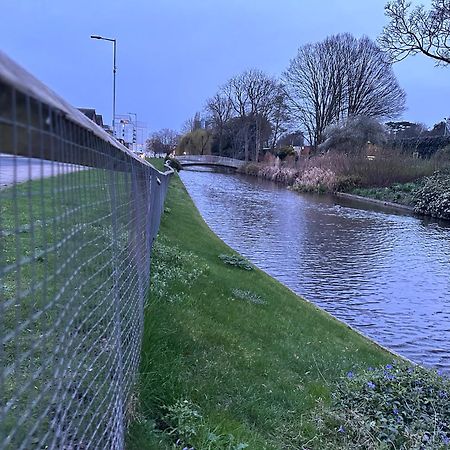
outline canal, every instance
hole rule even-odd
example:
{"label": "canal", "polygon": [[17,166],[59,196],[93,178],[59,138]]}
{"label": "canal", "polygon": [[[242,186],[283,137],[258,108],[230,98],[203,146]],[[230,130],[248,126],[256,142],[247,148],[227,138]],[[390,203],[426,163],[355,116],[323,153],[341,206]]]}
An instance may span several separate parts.
{"label": "canal", "polygon": [[254,178],[207,171],[186,171],[179,174],[201,214],[212,230],[230,246],[294,291],[381,344],[416,362],[435,367],[450,374],[450,228],[447,224],[423,219],[328,196],[300,195],[274,183]]}

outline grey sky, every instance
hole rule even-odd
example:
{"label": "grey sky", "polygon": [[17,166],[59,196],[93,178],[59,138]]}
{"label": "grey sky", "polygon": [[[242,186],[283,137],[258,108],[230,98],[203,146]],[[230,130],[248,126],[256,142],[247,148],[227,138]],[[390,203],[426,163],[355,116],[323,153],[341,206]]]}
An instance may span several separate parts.
{"label": "grey sky", "polygon": [[[217,88],[231,76],[251,67],[256,67],[276,76],[280,75],[301,45],[320,40],[331,34],[348,31],[357,36],[364,34],[375,39],[386,22],[384,15],[385,0],[91,0],[1,0],[0,48],[75,106],[94,107],[110,122],[111,110],[111,81],[112,47],[109,43],[89,39],[92,33],[118,39],[118,80],[117,113],[137,112],[139,120],[147,122],[151,131],[165,127],[179,129],[185,120],[203,107],[205,99],[214,94]],[[429,126],[450,115],[450,68],[436,68],[431,60],[419,55],[395,65],[395,72],[408,97],[405,119],[424,122]]]}

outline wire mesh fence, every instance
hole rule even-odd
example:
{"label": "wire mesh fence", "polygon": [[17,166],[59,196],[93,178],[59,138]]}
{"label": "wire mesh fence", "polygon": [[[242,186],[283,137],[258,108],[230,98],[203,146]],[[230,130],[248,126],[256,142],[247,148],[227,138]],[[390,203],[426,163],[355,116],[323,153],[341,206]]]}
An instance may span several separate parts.
{"label": "wire mesh fence", "polygon": [[171,171],[163,173],[136,157],[107,133],[61,99],[0,52],[0,449],[52,449],[123,448],[124,434],[134,379],[139,360],[143,322],[143,308],[149,281],[151,246],[158,229]]}

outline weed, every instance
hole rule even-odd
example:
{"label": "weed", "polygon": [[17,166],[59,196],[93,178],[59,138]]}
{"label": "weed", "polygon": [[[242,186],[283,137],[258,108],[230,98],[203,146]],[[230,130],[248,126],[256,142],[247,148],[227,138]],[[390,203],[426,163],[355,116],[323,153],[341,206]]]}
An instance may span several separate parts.
{"label": "weed", "polygon": [[[175,447],[191,450],[199,449],[206,450],[242,450],[248,447],[248,444],[238,441],[232,433],[222,434],[216,429],[211,430],[201,413],[199,407],[187,399],[178,401],[174,404],[165,408],[167,411],[163,419],[165,427],[164,432],[170,436],[174,442]],[[192,446],[194,441],[196,446]]]}
{"label": "weed", "polygon": [[197,256],[190,252],[183,251],[177,246],[171,245],[163,239],[159,239],[154,242],[151,272],[151,288],[152,298],[159,300],[163,299],[172,303],[182,301],[186,296],[184,290],[190,288],[197,279],[208,271],[208,266],[200,262]]}
{"label": "weed", "polygon": [[249,271],[254,269],[254,267],[248,260],[243,257],[239,255],[232,255],[220,254],[219,257],[225,264]]}
{"label": "weed", "polygon": [[234,298],[250,302],[251,303],[257,304],[261,305],[266,303],[262,298],[252,291],[249,290],[233,289],[232,292]]}
{"label": "weed", "polygon": [[364,370],[357,372],[348,372],[341,380],[332,396],[333,400],[330,406],[321,405],[314,414],[313,420],[316,426],[315,449],[399,449],[403,450],[418,449],[436,450],[450,448],[450,380],[441,376],[435,371],[401,362],[395,362],[383,366]]}

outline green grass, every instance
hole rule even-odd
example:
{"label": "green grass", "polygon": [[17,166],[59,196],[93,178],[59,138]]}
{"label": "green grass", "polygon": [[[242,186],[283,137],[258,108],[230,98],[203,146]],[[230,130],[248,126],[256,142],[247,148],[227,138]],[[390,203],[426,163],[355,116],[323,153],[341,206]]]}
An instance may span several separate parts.
{"label": "green grass", "polygon": [[359,188],[353,189],[350,193],[361,196],[384,201],[402,204],[409,206],[414,206],[414,202],[413,198],[415,190],[421,186],[421,181],[412,182],[401,184],[397,183],[389,187]]}
{"label": "green grass", "polygon": [[[112,392],[105,382],[113,371],[114,355],[107,347],[115,343],[114,315],[112,291],[112,245],[122,252],[120,281],[128,280],[133,267],[128,251],[129,186],[124,174],[116,174],[119,203],[117,223],[120,227],[113,245],[111,219],[110,173],[102,170],[87,170],[20,184],[15,187],[0,190],[0,276],[0,323],[2,339],[9,335],[2,348],[1,359],[0,405],[12,404],[0,426],[1,439],[13,430],[17,430],[8,448],[17,448],[28,438],[27,448],[47,434],[44,443],[50,443],[54,437],[55,428],[59,426],[70,431],[72,438],[81,443],[97,426],[101,430],[106,428],[108,417],[91,421],[91,414],[78,414],[90,403],[91,412],[102,412],[112,400]],[[135,330],[129,329],[123,331],[121,338],[128,343]]]}
{"label": "green grass", "polygon": [[[328,402],[332,390],[347,371],[388,362],[393,356],[298,296],[258,269],[244,270],[238,266],[227,264],[219,255],[237,255],[211,232],[200,216],[178,177],[171,180],[166,208],[152,262],[152,290],[145,309],[145,326],[136,401],[131,412],[132,419],[127,440],[127,448],[136,450],[181,448],[190,445],[198,449],[298,449],[309,440],[308,448],[313,448],[315,425],[308,417],[320,401]],[[180,447],[174,445],[178,438]]]}

